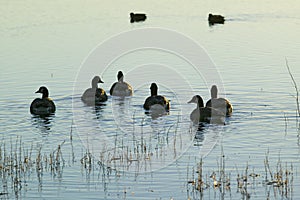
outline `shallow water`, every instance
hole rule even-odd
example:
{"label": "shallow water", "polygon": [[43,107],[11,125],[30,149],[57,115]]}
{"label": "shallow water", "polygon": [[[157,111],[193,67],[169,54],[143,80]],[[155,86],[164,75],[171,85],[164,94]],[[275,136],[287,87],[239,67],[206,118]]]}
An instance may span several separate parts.
{"label": "shallow water", "polygon": [[[22,154],[32,151],[32,158],[36,157],[40,149],[43,156],[56,152],[60,144],[63,162],[53,171],[45,167],[41,174],[35,171],[36,162],[29,172],[21,178],[20,189],[16,190],[10,180],[6,182],[3,173],[0,192],[3,199],[18,198],[30,199],[35,198],[55,199],[59,198],[96,199],[200,199],[202,194],[187,182],[197,178],[197,164],[203,156],[203,177],[212,185],[211,173],[219,171],[222,152],[225,156],[225,169],[231,180],[231,190],[221,191],[212,187],[203,191],[202,199],[240,199],[246,197],[238,191],[236,179],[238,174],[243,174],[248,165],[248,174],[254,172],[261,175],[253,181],[249,178],[248,192],[252,199],[299,199],[299,169],[300,165],[298,127],[296,116],[295,90],[285,64],[287,59],[295,80],[299,84],[300,76],[298,53],[300,49],[298,35],[300,31],[299,4],[294,1],[227,1],[222,5],[217,1],[190,1],[184,4],[180,2],[154,1],[143,2],[137,1],[66,1],[36,2],[28,1],[1,1],[0,11],[3,16],[0,20],[0,60],[1,74],[0,95],[1,149],[14,153],[17,140],[21,140]],[[211,125],[198,132],[189,122],[189,114],[196,106],[185,103],[195,94],[200,94],[206,102],[210,96],[209,91],[212,80],[220,82],[221,95],[229,99],[234,106],[234,113],[225,126]],[[125,46],[119,42],[99,55],[97,51],[124,34],[155,27],[186,37],[185,43],[167,38],[158,44],[170,43],[171,47],[179,51],[189,49],[188,42],[195,41],[208,56],[196,54],[196,51],[174,52],[156,48],[133,49],[112,59],[104,67],[105,59],[120,52]],[[80,97],[84,90],[89,87],[93,75],[101,75],[105,83],[101,85],[107,92],[115,80],[118,69],[125,71],[125,79],[135,87],[134,96],[126,99],[110,98],[105,105],[96,108],[87,106],[81,102]],[[168,115],[155,119],[145,114],[142,105],[149,92],[150,83],[156,81],[159,86],[159,92],[171,100],[171,109]],[[47,85],[51,95],[58,109],[54,116],[44,119],[30,115],[29,106],[32,100],[39,96],[33,93],[42,85]],[[283,167],[293,172],[292,190],[283,196],[278,188],[265,184],[265,165],[263,165],[268,153],[271,172],[278,171],[279,159]],[[206,19],[209,12],[223,14],[227,20],[224,25],[209,26]],[[130,11],[146,12],[149,18],[143,23],[129,24]],[[90,168],[85,166],[84,159],[88,151],[94,156]],[[142,41],[151,43],[159,40],[141,35]],[[207,77],[210,71],[219,73],[220,78]],[[192,65],[191,60],[200,62],[197,69]],[[130,45],[138,41],[128,40]]]}

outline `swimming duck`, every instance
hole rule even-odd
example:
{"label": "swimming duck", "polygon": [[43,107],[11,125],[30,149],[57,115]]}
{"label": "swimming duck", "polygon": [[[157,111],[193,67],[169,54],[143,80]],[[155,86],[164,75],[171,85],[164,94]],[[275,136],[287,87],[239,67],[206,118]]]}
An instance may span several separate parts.
{"label": "swimming duck", "polygon": [[226,115],[222,112],[216,109],[209,107],[204,107],[204,105],[202,97],[198,95],[196,95],[187,103],[196,103],[197,105],[196,109],[192,111],[192,112],[190,115],[190,119],[195,123],[204,122],[209,123],[224,124],[225,116]]}
{"label": "swimming duck", "polygon": [[214,15],[210,13],[208,17],[208,19],[209,23],[213,25],[213,24],[217,23],[222,24],[224,24],[225,20],[225,18],[223,16],[219,15]]}
{"label": "swimming duck", "polygon": [[41,86],[38,91],[34,92],[37,93],[42,93],[42,98],[37,98],[32,102],[30,106],[30,110],[31,114],[40,115],[48,115],[54,113],[56,109],[56,107],[54,103],[49,97],[49,93],[48,89],[44,86]]}
{"label": "swimming duck", "polygon": [[145,21],[147,17],[146,14],[138,13],[132,13],[131,11],[130,16],[130,21],[131,23]]}
{"label": "swimming duck", "polygon": [[117,75],[118,82],[115,82],[112,86],[110,90],[110,95],[115,96],[122,96],[120,97],[128,96],[132,96],[133,94],[133,90],[131,85],[123,81],[124,77],[124,76],[122,72],[123,71],[119,71]]}
{"label": "swimming duck", "polygon": [[232,105],[231,104],[227,99],[223,98],[218,98],[217,96],[218,94],[218,90],[216,85],[213,85],[211,88],[211,99],[207,101],[206,106],[207,107],[212,107],[221,111],[227,114],[225,115],[227,116],[231,116],[233,109]]}
{"label": "swimming duck", "polygon": [[106,94],[105,90],[101,89],[103,88],[98,88],[98,83],[104,83],[99,76],[96,76],[92,79],[91,84],[91,88],[86,89],[81,98],[84,103],[92,105],[98,104],[102,102],[108,101],[107,100],[108,98]]}
{"label": "swimming duck", "polygon": [[165,109],[167,112],[170,108],[170,104],[169,100],[165,97],[160,95],[156,95],[158,94],[158,87],[156,83],[152,83],[150,87],[151,95],[145,101],[143,106],[145,110],[150,110],[151,107],[153,107],[153,109],[158,110],[160,106],[161,107]]}

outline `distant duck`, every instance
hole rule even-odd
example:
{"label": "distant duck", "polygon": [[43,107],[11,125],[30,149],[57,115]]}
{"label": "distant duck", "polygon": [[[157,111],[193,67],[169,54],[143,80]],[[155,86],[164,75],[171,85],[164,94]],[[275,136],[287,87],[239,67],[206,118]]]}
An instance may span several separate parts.
{"label": "distant duck", "polygon": [[224,24],[225,20],[225,18],[223,16],[219,15],[214,15],[210,13],[208,17],[208,19],[209,23],[213,25],[213,24],[217,23],[222,24]]}
{"label": "distant duck", "polygon": [[223,98],[218,98],[218,90],[216,85],[213,85],[211,88],[211,99],[206,103],[206,107],[212,107],[221,111],[227,114],[225,115],[227,116],[231,116],[232,114],[233,108],[231,104],[227,99]]}
{"label": "distant duck", "polygon": [[147,17],[146,14],[138,13],[132,13],[131,11],[130,16],[130,22],[132,23],[136,22],[140,22],[145,21]]}
{"label": "distant duck", "polygon": [[56,111],[56,107],[54,103],[49,97],[49,93],[48,89],[44,86],[41,86],[38,91],[34,92],[37,93],[42,93],[42,98],[38,98],[34,99],[30,106],[30,110],[31,114],[40,115],[49,115],[55,112]]}
{"label": "distant duck", "polygon": [[[163,110],[168,111],[170,108],[170,102],[166,97],[159,95],[158,94],[158,87],[156,83],[152,83],[150,87],[151,95],[145,101],[143,106],[145,110],[151,110],[149,109],[156,110]],[[164,109],[159,109],[162,108]]]}
{"label": "distant duck", "polygon": [[118,82],[115,82],[111,87],[110,91],[110,95],[115,96],[119,96],[123,97],[127,96],[131,96],[133,95],[133,91],[132,86],[124,81],[124,76],[122,72],[123,71],[119,71],[117,75]]}
{"label": "distant duck", "polygon": [[103,88],[98,88],[98,83],[104,83],[99,76],[96,76],[92,79],[91,84],[92,87],[85,90],[85,91],[81,97],[82,101],[89,105],[94,105],[101,104],[101,102],[103,102],[107,101],[108,98],[106,94],[105,90],[101,89]]}
{"label": "distant duck", "polygon": [[190,115],[190,117],[191,121],[197,124],[197,123],[202,122],[218,124],[224,124],[225,118],[225,114],[222,112],[216,109],[209,107],[204,107],[204,105],[202,97],[198,95],[196,95],[187,103],[196,103],[197,105],[196,109],[194,109]]}

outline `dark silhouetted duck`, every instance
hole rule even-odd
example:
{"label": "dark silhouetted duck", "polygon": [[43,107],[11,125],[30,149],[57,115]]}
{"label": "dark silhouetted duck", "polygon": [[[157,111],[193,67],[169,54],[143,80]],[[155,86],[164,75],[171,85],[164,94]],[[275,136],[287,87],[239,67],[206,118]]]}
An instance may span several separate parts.
{"label": "dark silhouetted duck", "polygon": [[31,114],[40,115],[49,115],[55,112],[56,108],[54,103],[49,97],[49,93],[48,89],[44,86],[41,86],[38,91],[34,92],[37,93],[42,93],[42,98],[37,98],[31,103],[30,110]]}
{"label": "dark silhouetted duck", "polygon": [[204,103],[202,97],[198,95],[196,95],[187,103],[196,103],[197,105],[196,109],[191,112],[190,117],[191,121],[192,121],[197,124],[197,123],[202,122],[218,124],[224,124],[225,118],[225,114],[222,112],[216,109],[209,107],[204,107]]}
{"label": "dark silhouetted duck", "polygon": [[92,79],[91,84],[91,88],[86,89],[81,98],[83,102],[84,102],[89,105],[94,105],[101,104],[101,102],[103,102],[107,101],[108,98],[106,94],[105,90],[101,89],[103,88],[98,88],[98,83],[104,83],[99,76],[96,76]]}
{"label": "dark silhouetted duck", "polygon": [[219,15],[214,15],[210,13],[208,17],[208,19],[209,23],[213,25],[213,24],[217,23],[222,24],[224,24],[225,20],[225,18],[223,16]]}
{"label": "dark silhouetted duck", "polygon": [[165,111],[168,111],[170,108],[170,103],[168,99],[163,96],[159,95],[158,94],[158,88],[156,84],[157,83],[152,83],[150,87],[151,95],[145,100],[144,105],[143,104],[144,109],[149,110],[151,109],[156,110],[160,110],[160,108],[164,108]]}
{"label": "dark silhouetted duck", "polygon": [[131,11],[130,16],[130,22],[132,23],[136,22],[140,22],[145,21],[147,17],[146,18],[146,14],[138,13],[132,13]]}
{"label": "dark silhouetted duck", "polygon": [[221,111],[227,114],[225,115],[227,116],[231,116],[233,109],[233,108],[231,104],[227,99],[223,98],[218,98],[218,90],[216,85],[213,85],[211,88],[211,99],[206,103],[206,107],[212,107]]}
{"label": "dark silhouetted duck", "polygon": [[115,82],[111,87],[110,91],[110,95],[115,96],[119,96],[123,97],[128,96],[132,96],[133,94],[133,90],[129,83],[124,82],[124,76],[122,72],[123,71],[119,71],[117,75],[118,82]]}

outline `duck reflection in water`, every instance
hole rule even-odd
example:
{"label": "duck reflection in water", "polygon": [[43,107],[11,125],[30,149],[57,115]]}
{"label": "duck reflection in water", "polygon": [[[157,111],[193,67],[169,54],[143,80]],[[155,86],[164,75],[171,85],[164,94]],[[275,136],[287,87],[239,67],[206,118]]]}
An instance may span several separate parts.
{"label": "duck reflection in water", "polygon": [[104,102],[103,104],[99,104],[94,106],[94,112],[96,116],[96,119],[101,119],[103,115],[103,109],[104,109],[106,105]]}
{"label": "duck reflection in water", "polygon": [[32,125],[39,129],[40,129],[42,135],[43,134],[49,134],[51,130],[52,125],[51,123],[53,120],[55,116],[56,115],[39,116],[41,115],[32,115],[31,120],[32,118]]}

